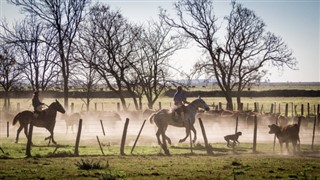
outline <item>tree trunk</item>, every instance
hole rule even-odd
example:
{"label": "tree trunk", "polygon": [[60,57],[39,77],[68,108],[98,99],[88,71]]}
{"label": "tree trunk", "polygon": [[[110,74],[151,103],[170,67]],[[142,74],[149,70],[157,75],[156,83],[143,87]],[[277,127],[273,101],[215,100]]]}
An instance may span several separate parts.
{"label": "tree trunk", "polygon": [[232,97],[230,92],[227,92],[226,94],[226,98],[225,96],[227,102],[227,106],[226,109],[229,110],[233,110],[233,104]]}
{"label": "tree trunk", "polygon": [[65,76],[64,78],[64,105],[66,110],[68,110],[68,80]]}

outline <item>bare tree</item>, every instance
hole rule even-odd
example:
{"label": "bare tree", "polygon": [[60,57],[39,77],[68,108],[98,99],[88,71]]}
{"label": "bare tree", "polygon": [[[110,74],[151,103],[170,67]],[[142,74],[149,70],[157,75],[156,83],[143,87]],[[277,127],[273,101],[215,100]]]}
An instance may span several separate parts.
{"label": "bare tree", "polygon": [[20,72],[21,74],[21,68],[16,61],[14,57],[10,51],[10,49],[6,48],[3,46],[1,47],[0,58],[0,85],[4,90],[4,110],[9,110],[10,100],[9,92],[13,89],[13,88],[21,79]]}
{"label": "bare tree", "polygon": [[136,67],[137,76],[139,80],[139,84],[144,95],[146,96],[148,104],[148,108],[152,109],[154,104],[159,97],[168,86],[168,84],[174,83],[170,77],[171,77],[169,70],[172,69],[169,63],[169,59],[176,51],[185,47],[186,43],[186,39],[182,37],[177,34],[173,34],[171,27],[166,24],[160,18],[159,22],[150,21],[145,28],[142,34],[140,41],[140,60]]}
{"label": "bare tree", "polygon": [[57,77],[58,72],[56,62],[57,58],[57,54],[48,44],[53,39],[52,34],[45,29],[37,19],[33,16],[28,16],[20,22],[17,22],[11,30],[5,22],[0,25],[4,32],[0,36],[7,45],[8,46],[15,47],[16,61],[23,67],[22,72],[25,77],[30,83],[34,91],[35,90],[40,90],[44,91],[53,82],[52,80]]}
{"label": "bare tree", "polygon": [[101,77],[97,72],[95,69],[94,63],[97,62],[98,57],[99,59],[98,53],[98,49],[96,41],[93,40],[89,33],[92,29],[87,27],[86,28],[86,24],[84,24],[79,33],[79,37],[76,39],[74,47],[75,47],[74,53],[74,57],[73,58],[77,61],[77,65],[76,70],[73,74],[74,83],[81,86],[84,90],[86,93],[86,97],[82,99],[85,104],[86,104],[87,111],[89,110],[90,106],[91,97],[91,93],[93,89],[98,83],[101,79]]}
{"label": "bare tree", "polygon": [[139,29],[131,24],[123,17],[119,11],[112,11],[109,6],[96,4],[90,11],[87,27],[92,28],[89,32],[93,40],[97,42],[98,46],[97,50],[99,55],[99,57],[94,64],[95,68],[97,71],[105,81],[109,89],[116,93],[119,97],[124,110],[127,110],[126,100],[124,94],[125,91],[129,92],[134,99],[135,108],[138,109],[138,103],[135,96],[130,79],[133,71],[133,66],[136,62],[136,51],[135,43],[138,39],[139,33]]}
{"label": "bare tree", "polygon": [[38,0],[8,0],[13,4],[21,7],[23,11],[24,11],[37,17],[45,24],[47,28],[51,29],[55,38],[54,44],[50,44],[52,48],[54,48],[59,55],[60,59],[60,68],[63,79],[64,91],[64,104],[67,109],[68,107],[68,87],[70,72],[71,56],[71,52],[73,41],[78,31],[79,25],[83,19],[82,15],[87,4],[88,0],[63,0],[65,1],[57,0],[44,1]]}
{"label": "bare tree", "polygon": [[251,10],[245,8],[240,4],[232,2],[232,9],[229,16],[225,18],[227,22],[225,41],[218,39],[217,34],[218,30],[217,25],[217,19],[213,11],[213,2],[210,0],[181,0],[174,5],[178,16],[178,20],[171,19],[163,10],[160,16],[171,26],[182,30],[186,36],[198,43],[201,48],[203,48],[206,56],[204,60],[199,61],[195,66],[195,72],[204,72],[210,78],[215,78],[221,90],[224,94],[227,102],[227,109],[233,109],[232,95],[232,91],[237,91],[237,100],[240,105],[241,100],[240,95],[241,91],[247,86],[255,82],[259,82],[266,73],[265,67],[268,62],[279,67],[287,66],[292,69],[296,63],[291,51],[286,46],[282,39],[265,30],[265,25],[261,19]]}

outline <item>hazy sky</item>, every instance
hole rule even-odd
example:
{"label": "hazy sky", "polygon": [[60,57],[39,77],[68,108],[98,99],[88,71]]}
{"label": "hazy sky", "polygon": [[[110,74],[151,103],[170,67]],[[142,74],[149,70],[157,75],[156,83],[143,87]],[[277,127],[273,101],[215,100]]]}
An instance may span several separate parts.
{"label": "hazy sky", "polygon": [[[320,82],[320,60],[319,56],[320,46],[320,0],[237,0],[246,7],[255,11],[258,16],[261,17],[267,26],[266,30],[282,37],[292,51],[298,62],[297,66],[298,70],[291,70],[287,68],[282,71],[278,72],[276,67],[270,67],[270,73],[269,78],[271,82]],[[109,4],[114,9],[120,9],[123,15],[133,22],[143,23],[151,19],[158,19],[159,7],[166,9],[173,15],[172,9],[174,0],[99,0],[99,2]],[[193,47],[185,50],[181,50],[174,56],[172,61],[173,65],[187,72],[191,69],[194,63],[199,59],[200,53],[199,48]],[[20,17],[19,12],[15,7],[7,4],[5,0],[0,0],[0,14],[1,18],[6,17],[9,22]],[[230,13],[230,1],[224,0],[214,1],[214,10],[217,17],[222,18]]]}

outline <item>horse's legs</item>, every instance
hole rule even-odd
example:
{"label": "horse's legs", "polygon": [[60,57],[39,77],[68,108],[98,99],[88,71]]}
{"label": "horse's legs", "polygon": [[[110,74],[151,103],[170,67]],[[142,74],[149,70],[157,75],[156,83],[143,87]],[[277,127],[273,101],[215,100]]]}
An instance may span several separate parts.
{"label": "horse's legs", "polygon": [[186,134],[185,138],[179,140],[179,143],[181,143],[185,141],[188,137],[190,134],[190,127],[188,126],[186,126]]}
{"label": "horse's legs", "polygon": [[[18,143],[19,135],[21,131],[23,128],[23,126],[20,126],[17,131],[16,139],[15,143]],[[27,136],[27,135],[26,134],[26,136]]]}
{"label": "horse's legs", "polygon": [[[191,129],[193,131],[194,135],[193,143],[195,143],[197,138],[197,135],[196,130],[192,124]],[[190,135],[191,137],[191,134]]]}
{"label": "horse's legs", "polygon": [[159,127],[156,133],[158,144],[161,145],[162,144],[160,138],[161,132]]}

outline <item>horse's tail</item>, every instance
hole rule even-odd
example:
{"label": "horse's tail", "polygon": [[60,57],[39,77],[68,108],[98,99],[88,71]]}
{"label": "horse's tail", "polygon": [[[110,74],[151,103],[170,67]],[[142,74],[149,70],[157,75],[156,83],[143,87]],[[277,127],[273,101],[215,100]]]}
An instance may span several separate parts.
{"label": "horse's tail", "polygon": [[150,123],[153,124],[154,120],[154,117],[156,113],[152,113],[149,118]]}
{"label": "horse's tail", "polygon": [[20,114],[22,113],[18,113],[14,118],[13,121],[13,125],[15,125],[20,118]]}

